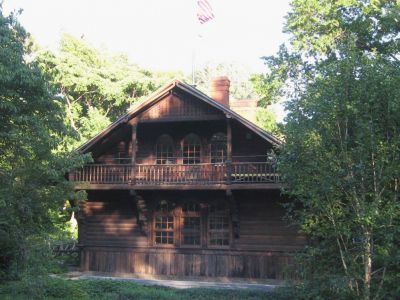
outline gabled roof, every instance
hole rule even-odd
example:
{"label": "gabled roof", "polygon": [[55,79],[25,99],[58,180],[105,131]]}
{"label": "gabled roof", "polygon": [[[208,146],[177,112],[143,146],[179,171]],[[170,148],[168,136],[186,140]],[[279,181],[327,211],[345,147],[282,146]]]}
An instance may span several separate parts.
{"label": "gabled roof", "polygon": [[282,143],[280,140],[270,133],[262,129],[253,123],[233,111],[232,110],[216,101],[194,87],[179,80],[174,79],[157,90],[148,97],[145,101],[138,105],[131,108],[123,115],[101,132],[85,143],[76,149],[78,152],[85,153],[100,140],[105,137],[123,124],[127,123],[130,120],[156,103],[167,94],[174,89],[179,89],[208,104],[216,108],[222,112],[228,117],[232,118],[251,130],[262,138],[274,145],[281,145]]}

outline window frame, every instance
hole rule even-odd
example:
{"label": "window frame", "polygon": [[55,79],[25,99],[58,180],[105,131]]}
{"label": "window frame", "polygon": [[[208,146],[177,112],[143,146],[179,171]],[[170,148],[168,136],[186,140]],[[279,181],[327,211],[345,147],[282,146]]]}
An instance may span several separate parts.
{"label": "window frame", "polygon": [[[227,160],[227,147],[228,149],[227,140],[227,136],[225,133],[221,132],[216,132],[211,136],[209,145],[210,149],[210,163],[215,164],[225,164]],[[223,154],[222,156],[218,155],[214,155],[216,151],[213,149],[214,147],[221,148],[222,143],[225,143],[225,146],[223,150]],[[223,137],[223,139],[220,138]]]}
{"label": "window frame", "polygon": [[[200,164],[202,161],[203,153],[203,147],[201,138],[196,134],[192,133],[188,133],[182,140],[182,164],[185,165],[193,165]],[[185,151],[185,149],[187,141],[190,141],[190,139],[195,140],[198,144],[195,145],[199,147],[199,150],[194,149],[194,150]],[[198,157],[190,157],[189,155],[185,158],[185,153],[197,153],[198,151]],[[195,160],[195,162],[191,163],[185,162],[185,160]],[[188,145],[193,147],[193,143],[192,145]]]}
{"label": "window frame", "polygon": [[[149,237],[151,241],[151,245],[158,248],[171,248],[182,249],[186,248],[219,249],[230,249],[234,243],[233,238],[233,228],[230,207],[225,201],[212,203],[208,202],[205,203],[196,201],[189,200],[176,204],[174,202],[166,200],[156,201],[156,205],[160,205],[161,202],[166,201],[168,207],[167,210],[157,210],[157,207],[154,207],[152,219],[151,232]],[[198,232],[199,238],[199,244],[184,244],[184,217],[194,217],[199,218],[199,228]],[[212,205],[219,205],[223,207],[218,214],[222,217],[226,218],[227,226],[225,229],[210,229],[210,224],[213,218]],[[171,217],[172,219],[173,228],[169,230],[161,229],[156,229],[157,217]],[[158,231],[167,232],[172,232],[172,244],[156,243],[157,233]],[[214,232],[227,235],[228,244],[224,245],[215,244],[211,244],[211,234]],[[184,206],[190,203],[198,205],[198,211],[184,211]],[[224,214],[220,215],[222,210]]]}
{"label": "window frame", "polygon": [[[162,134],[157,138],[155,146],[155,164],[158,165],[168,165],[175,164],[176,162],[176,151],[174,141],[170,135],[166,134]],[[162,145],[164,146],[161,148],[166,148],[171,147],[171,152],[172,156],[168,156],[169,151],[165,152],[166,151],[161,151],[162,156],[161,154],[159,157],[159,146]],[[163,154],[167,153],[167,155]]]}
{"label": "window frame", "polygon": [[[157,200],[157,205],[154,210],[152,221],[152,245],[155,247],[163,247],[172,248],[176,247],[177,235],[176,217],[174,211],[175,209],[172,207],[168,209],[171,204],[171,202],[166,200],[159,200],[158,202]],[[172,230],[164,229],[160,229],[156,228],[157,218],[158,217],[172,217],[172,222],[173,226]],[[161,243],[157,243],[156,240],[157,236],[157,232],[172,232],[172,244],[166,243],[167,244]],[[167,204],[167,210],[165,211],[161,210],[157,210],[157,206],[164,202]]]}
{"label": "window frame", "polygon": [[[207,228],[206,232],[207,236],[206,238],[207,242],[207,248],[216,249],[216,248],[221,249],[228,249],[231,247],[232,243],[232,227],[231,216],[230,212],[229,207],[226,202],[220,202],[218,203],[213,203],[209,204],[207,212]],[[227,220],[227,225],[228,225],[227,229],[221,230],[217,230],[215,229],[211,230],[210,227],[212,216],[211,207],[214,205],[223,205],[224,209],[226,215],[225,216]],[[213,232],[227,232],[228,238],[228,244],[226,245],[215,245],[211,244],[211,239],[209,234]]]}
{"label": "window frame", "polygon": [[[185,248],[201,248],[203,243],[203,214],[202,205],[199,203],[191,201],[186,201],[181,204],[180,225],[180,247]],[[199,239],[199,244],[185,244],[184,241],[184,219],[186,218],[198,218],[199,220],[199,227],[198,231]],[[184,206],[189,204],[193,204],[198,206],[198,211],[184,211]]]}

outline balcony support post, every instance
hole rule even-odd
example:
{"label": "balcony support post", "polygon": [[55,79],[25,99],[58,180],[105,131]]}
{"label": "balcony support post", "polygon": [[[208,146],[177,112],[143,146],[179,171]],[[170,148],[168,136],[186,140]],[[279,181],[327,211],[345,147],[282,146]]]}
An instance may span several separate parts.
{"label": "balcony support post", "polygon": [[227,158],[226,162],[227,176],[227,183],[228,185],[231,184],[232,164],[232,137],[231,120],[231,116],[229,115],[227,115],[227,120],[226,118],[227,126]]}
{"label": "balcony support post", "polygon": [[131,178],[130,182],[134,185],[136,180],[136,162],[137,142],[137,122],[133,122],[132,124],[131,122],[131,147],[132,151],[131,156]]}

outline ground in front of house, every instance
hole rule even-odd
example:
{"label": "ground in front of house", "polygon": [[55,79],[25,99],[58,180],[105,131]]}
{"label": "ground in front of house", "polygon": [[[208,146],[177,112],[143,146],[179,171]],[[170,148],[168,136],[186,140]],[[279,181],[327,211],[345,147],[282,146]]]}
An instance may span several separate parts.
{"label": "ground in front of house", "polygon": [[69,274],[69,276],[61,277],[47,277],[49,276],[30,278],[20,281],[0,284],[0,298],[16,300],[21,299],[140,299],[169,299],[173,300],[220,299],[291,299],[282,297],[282,288],[275,288],[273,284],[238,281],[233,282],[229,282],[222,280],[210,281],[188,280],[184,281],[168,279],[148,279],[120,277],[108,277],[90,274]]}

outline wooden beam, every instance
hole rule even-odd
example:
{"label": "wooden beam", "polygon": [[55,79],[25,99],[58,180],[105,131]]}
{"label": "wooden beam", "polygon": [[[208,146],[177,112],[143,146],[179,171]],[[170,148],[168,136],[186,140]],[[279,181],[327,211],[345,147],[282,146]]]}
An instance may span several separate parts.
{"label": "wooden beam", "polygon": [[131,146],[132,150],[131,159],[132,166],[131,173],[131,184],[135,184],[136,172],[136,162],[137,142],[137,122],[133,122],[135,123],[131,124]]}
{"label": "wooden beam", "polygon": [[231,120],[230,116],[227,116],[226,123],[227,121],[227,159],[226,163],[227,169],[227,184],[231,184],[232,164],[232,135]]}
{"label": "wooden beam", "polygon": [[82,183],[78,183],[74,186],[76,190],[84,190],[82,189],[91,190],[133,190],[131,189],[140,190],[227,190],[228,188],[234,190],[279,190],[285,187],[286,185],[282,183],[250,183],[234,184],[234,183],[229,186],[226,184],[210,184],[206,185],[194,184],[164,184],[150,185],[152,184],[144,185],[136,185],[132,186],[132,184],[98,184]]}
{"label": "wooden beam", "polygon": [[185,122],[202,121],[206,121],[223,120],[224,119],[223,115],[203,115],[199,116],[172,116],[160,117],[156,119],[145,119],[145,118],[140,120],[140,123],[156,123],[177,122]]}

